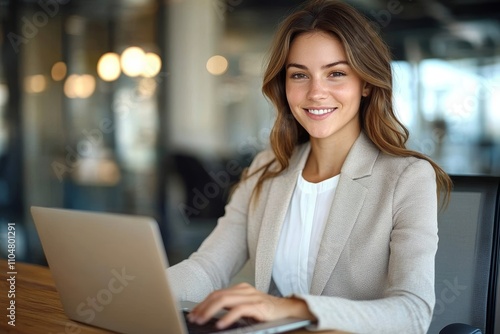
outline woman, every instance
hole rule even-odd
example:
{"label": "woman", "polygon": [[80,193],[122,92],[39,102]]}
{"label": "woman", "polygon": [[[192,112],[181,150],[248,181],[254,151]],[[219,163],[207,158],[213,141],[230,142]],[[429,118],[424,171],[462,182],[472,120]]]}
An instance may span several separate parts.
{"label": "woman", "polygon": [[[212,234],[191,257],[168,270],[179,299],[202,301],[190,314],[190,320],[202,324],[223,308],[230,310],[217,324],[223,329],[244,315],[261,320],[271,320],[292,316],[313,320],[317,329],[335,329],[351,332],[374,333],[425,333],[430,323],[434,305],[434,259],[437,246],[437,194],[450,191],[451,181],[443,170],[425,156],[404,148],[409,133],[394,115],[392,105],[392,78],[388,48],[366,20],[348,5],[336,1],[320,0],[309,2],[285,20],[276,35],[263,83],[263,91],[276,107],[278,114],[271,135],[271,150],[259,153],[238,186]],[[246,283],[227,288],[228,283],[248,259],[255,270],[255,288]]]}

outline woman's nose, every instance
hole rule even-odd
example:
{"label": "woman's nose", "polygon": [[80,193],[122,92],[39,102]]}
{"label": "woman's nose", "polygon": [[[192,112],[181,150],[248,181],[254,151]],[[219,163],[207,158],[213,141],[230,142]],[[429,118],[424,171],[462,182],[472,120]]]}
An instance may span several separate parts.
{"label": "woman's nose", "polygon": [[311,79],[309,87],[308,95],[308,99],[313,100],[320,100],[326,98],[327,94],[327,89],[324,82],[323,83],[321,79]]}

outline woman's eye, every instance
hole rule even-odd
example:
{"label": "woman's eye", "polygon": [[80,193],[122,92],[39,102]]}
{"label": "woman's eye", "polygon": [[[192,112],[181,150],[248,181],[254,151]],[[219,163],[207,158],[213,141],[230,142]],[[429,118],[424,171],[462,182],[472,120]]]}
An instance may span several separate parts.
{"label": "woman's eye", "polygon": [[293,73],[291,76],[292,79],[302,79],[306,78],[306,75],[302,73]]}
{"label": "woman's eye", "polygon": [[335,77],[340,77],[345,76],[345,73],[337,71],[335,71],[331,73],[330,72],[330,76]]}

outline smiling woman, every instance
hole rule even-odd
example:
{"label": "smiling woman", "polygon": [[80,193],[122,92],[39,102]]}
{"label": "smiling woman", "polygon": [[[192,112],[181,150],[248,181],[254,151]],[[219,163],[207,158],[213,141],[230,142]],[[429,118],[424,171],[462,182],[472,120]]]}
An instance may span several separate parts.
{"label": "smiling woman", "polygon": [[[234,192],[223,216],[213,232],[189,259],[168,269],[173,288],[180,299],[201,301],[188,318],[201,325],[222,309],[229,310],[218,322],[219,328],[225,328],[244,316],[263,321],[294,317],[310,319],[317,329],[332,329],[359,333],[425,333],[429,327],[435,302],[434,289],[434,260],[437,247],[437,223],[438,193],[448,194],[451,181],[441,168],[427,157],[405,148],[408,132],[394,114],[392,104],[392,75],[388,49],[369,23],[354,9],[342,2],[330,0],[312,0],[285,19],[275,37],[263,82],[263,91],[276,107],[277,117],[271,133],[271,149],[258,154]],[[247,284],[227,287],[229,281],[248,260],[255,269],[255,287]]]}
{"label": "smiling woman", "polygon": [[[337,38],[326,33],[320,31],[301,34],[292,42],[286,65],[286,96],[293,116],[309,135],[312,145],[332,145],[338,150],[348,151],[360,133],[359,110],[362,97],[366,97],[370,91],[369,85],[360,78],[349,66],[343,46]],[[335,166],[329,169],[327,174],[319,175],[319,179],[326,179],[335,175],[339,174],[343,161],[337,161]],[[308,170],[312,165],[308,164],[303,174],[316,174]]]}

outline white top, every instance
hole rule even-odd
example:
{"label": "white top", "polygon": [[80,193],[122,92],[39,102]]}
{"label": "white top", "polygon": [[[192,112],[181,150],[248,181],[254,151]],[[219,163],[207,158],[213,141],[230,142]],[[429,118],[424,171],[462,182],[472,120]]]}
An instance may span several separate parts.
{"label": "white top", "polygon": [[333,200],[340,175],[336,176],[318,183],[312,183],[305,180],[300,172],[288,209],[282,229],[276,252],[272,275],[276,285],[283,296],[288,296],[292,294],[308,294],[310,290],[312,277],[319,249],[321,239]]}

